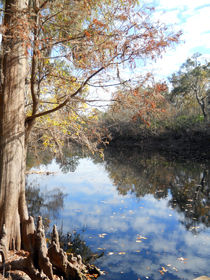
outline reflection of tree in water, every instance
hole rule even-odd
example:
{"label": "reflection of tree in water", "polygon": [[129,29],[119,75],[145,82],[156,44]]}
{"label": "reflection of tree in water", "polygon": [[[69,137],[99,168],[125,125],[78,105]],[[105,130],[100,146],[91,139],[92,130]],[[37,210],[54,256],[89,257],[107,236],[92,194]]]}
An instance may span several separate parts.
{"label": "reflection of tree in water", "polygon": [[179,212],[184,212],[184,221],[181,222],[186,226],[187,230],[190,230],[195,233],[200,231],[198,225],[202,224],[209,228],[210,224],[210,175],[208,169],[204,166],[198,166],[197,171],[193,173],[194,177],[186,172],[181,173],[175,178],[176,182],[171,187],[171,191],[173,199],[170,201],[170,205]]}
{"label": "reflection of tree in water", "polygon": [[76,169],[79,163],[79,159],[83,158],[86,156],[86,152],[83,152],[79,147],[74,144],[70,144],[64,146],[61,153],[55,155],[50,149],[45,147],[41,145],[36,147],[36,149],[29,148],[29,150],[27,154],[27,169],[29,169],[33,167],[38,167],[41,165],[47,165],[51,163],[53,159],[55,159],[60,168],[63,173],[74,172]]}
{"label": "reflection of tree in water", "polygon": [[[209,163],[202,164],[193,162],[179,162],[171,161],[157,154],[145,154],[135,149],[113,149],[109,147],[105,152],[105,158],[104,165],[109,175],[120,194],[125,195],[129,192],[134,193],[139,198],[151,193],[157,199],[166,198],[169,193],[172,197],[168,204],[177,211],[184,214],[182,223],[186,226],[186,228],[195,232],[199,232],[198,224],[208,227],[210,226],[210,184]],[[61,170],[64,172],[74,171],[79,163],[79,159],[85,157],[84,153],[76,147],[72,148],[64,147],[63,153],[63,157],[56,158],[56,162],[60,165]],[[38,189],[33,189],[33,196],[36,197],[37,204],[44,204],[42,195]],[[36,206],[31,202],[31,209],[40,215],[40,208],[43,212],[44,207]],[[53,155],[45,157],[45,154],[41,152],[40,156],[45,158],[45,162],[52,161]],[[93,159],[96,163],[103,161],[95,155]],[[49,207],[45,207],[45,211],[50,212],[46,209],[53,209],[52,203],[48,203]],[[61,196],[58,192],[53,198]],[[42,159],[38,161],[42,164]],[[55,208],[60,206],[55,204]],[[46,197],[48,202],[51,200]],[[60,197],[57,202],[62,200]],[[31,163],[33,157],[31,155]]]}
{"label": "reflection of tree in water", "polygon": [[61,246],[64,250],[68,254],[74,253],[78,255],[81,255],[84,263],[94,263],[95,259],[97,259],[103,256],[104,253],[95,253],[88,247],[80,234],[75,231],[74,231],[71,233],[63,234],[61,229],[60,231],[59,229],[60,242]]}
{"label": "reflection of tree in water", "polygon": [[37,219],[38,216],[42,216],[46,226],[49,226],[49,223],[52,218],[56,218],[59,214],[59,212],[63,207],[64,194],[63,193],[60,189],[54,189],[50,191],[46,192],[41,192],[40,187],[36,184],[33,182],[34,183],[26,184],[26,197],[29,213],[29,214]]}
{"label": "reflection of tree in water", "polygon": [[[125,195],[129,192],[135,193],[136,197],[142,197],[148,194],[153,194],[157,198],[162,198],[167,196],[168,192],[167,186],[171,183],[171,176],[172,168],[171,163],[165,161],[165,159],[157,155],[145,155],[136,151],[126,150],[115,151],[107,149],[105,152],[105,167],[109,174],[109,176],[112,180],[117,189],[120,194]],[[163,167],[167,169],[167,173],[163,172],[164,169],[158,168],[162,162]]]}
{"label": "reflection of tree in water", "polygon": [[210,226],[210,184],[209,163],[202,164],[190,162],[181,162],[170,161],[156,154],[143,154],[134,149],[124,150],[115,150],[108,148],[105,152],[105,167],[109,174],[109,175],[120,194],[125,195],[129,192],[135,193],[136,197],[142,197],[148,194],[153,194],[155,198],[160,199],[168,196],[172,196],[168,204],[177,211],[183,213],[184,220],[182,222],[188,230],[195,232],[199,232],[199,224],[208,227]]}
{"label": "reflection of tree in water", "polygon": [[[59,211],[63,208],[64,196],[63,192],[59,189],[54,189],[50,191],[42,193],[39,186],[35,182],[26,185],[26,197],[28,205],[29,214],[37,220],[38,216],[42,216],[45,227],[47,229],[52,218],[57,218],[59,215]],[[82,256],[83,262],[88,263],[92,263],[97,258],[101,257],[104,254],[99,254],[95,253],[87,246],[85,241],[82,238],[80,234],[75,231],[71,233],[64,234],[60,228],[59,232],[60,244],[63,249],[69,254],[73,253],[74,254]],[[47,235],[50,240],[50,235],[48,232]]]}
{"label": "reflection of tree in water", "polygon": [[27,163],[27,168],[28,170],[32,168],[38,167],[41,165],[47,165],[51,163],[54,157],[54,155],[50,150],[45,148],[41,146],[40,148],[38,147],[29,147],[27,154],[26,165]]}
{"label": "reflection of tree in water", "polygon": [[81,150],[78,150],[78,147],[74,147],[64,146],[63,148],[62,155],[56,158],[56,162],[58,163],[60,168],[63,173],[74,172],[79,164],[79,160],[81,159],[83,155],[82,156]]}

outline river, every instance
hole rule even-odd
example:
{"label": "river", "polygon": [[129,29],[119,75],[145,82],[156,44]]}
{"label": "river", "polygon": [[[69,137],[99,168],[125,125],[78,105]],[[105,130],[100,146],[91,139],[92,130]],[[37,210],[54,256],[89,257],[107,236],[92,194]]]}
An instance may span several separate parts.
{"label": "river", "polygon": [[[143,154],[134,150],[130,151],[110,151],[105,153],[105,161],[90,157],[68,156],[64,162],[52,158],[31,170],[48,172],[27,175],[29,209],[33,215],[43,215],[47,225],[51,228],[55,223],[62,233],[71,239],[75,239],[79,245],[77,250],[89,261],[91,261],[101,269],[105,274],[98,279],[126,280],[161,279],[184,279],[189,280],[202,275],[210,275],[210,181],[209,162],[192,162],[184,160],[167,159],[157,154]],[[68,250],[73,245],[69,243]]]}

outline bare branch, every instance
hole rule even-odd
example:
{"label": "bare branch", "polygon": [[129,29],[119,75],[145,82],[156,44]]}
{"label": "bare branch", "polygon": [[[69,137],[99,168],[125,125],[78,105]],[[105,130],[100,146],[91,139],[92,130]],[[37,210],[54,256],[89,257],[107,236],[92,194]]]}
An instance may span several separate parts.
{"label": "bare branch", "polygon": [[88,83],[87,85],[91,86],[92,87],[97,87],[101,88],[110,87],[122,85],[127,83],[128,82],[130,81],[128,80],[125,81],[113,84],[108,84],[104,85],[106,84],[100,85],[96,85]]}

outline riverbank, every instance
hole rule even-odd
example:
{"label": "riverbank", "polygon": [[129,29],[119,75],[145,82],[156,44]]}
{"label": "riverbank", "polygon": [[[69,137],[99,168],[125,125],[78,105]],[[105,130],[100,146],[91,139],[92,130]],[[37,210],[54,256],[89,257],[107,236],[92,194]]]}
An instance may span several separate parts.
{"label": "riverbank", "polygon": [[182,159],[199,160],[197,161],[210,160],[210,129],[201,130],[197,129],[193,130],[187,130],[178,132],[172,131],[165,132],[160,134],[153,134],[133,136],[121,136],[113,137],[109,144],[108,148],[128,148],[130,149],[134,147],[146,152],[157,152],[167,157],[168,156]]}

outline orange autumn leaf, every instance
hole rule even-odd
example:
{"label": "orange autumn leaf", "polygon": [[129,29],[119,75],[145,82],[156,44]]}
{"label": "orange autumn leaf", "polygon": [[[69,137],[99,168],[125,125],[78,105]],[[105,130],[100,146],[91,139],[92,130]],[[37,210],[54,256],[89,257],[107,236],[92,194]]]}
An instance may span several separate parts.
{"label": "orange autumn leaf", "polygon": [[134,90],[134,96],[137,96],[138,92],[137,90]]}
{"label": "orange autumn leaf", "polygon": [[100,21],[96,19],[94,19],[93,22],[94,24],[99,26],[102,27],[106,25],[104,24]]}
{"label": "orange autumn leaf", "polygon": [[154,102],[153,103],[152,101],[151,106],[153,109],[157,107],[156,106]]}
{"label": "orange autumn leaf", "polygon": [[86,37],[91,37],[91,35],[86,29],[85,32]]}

